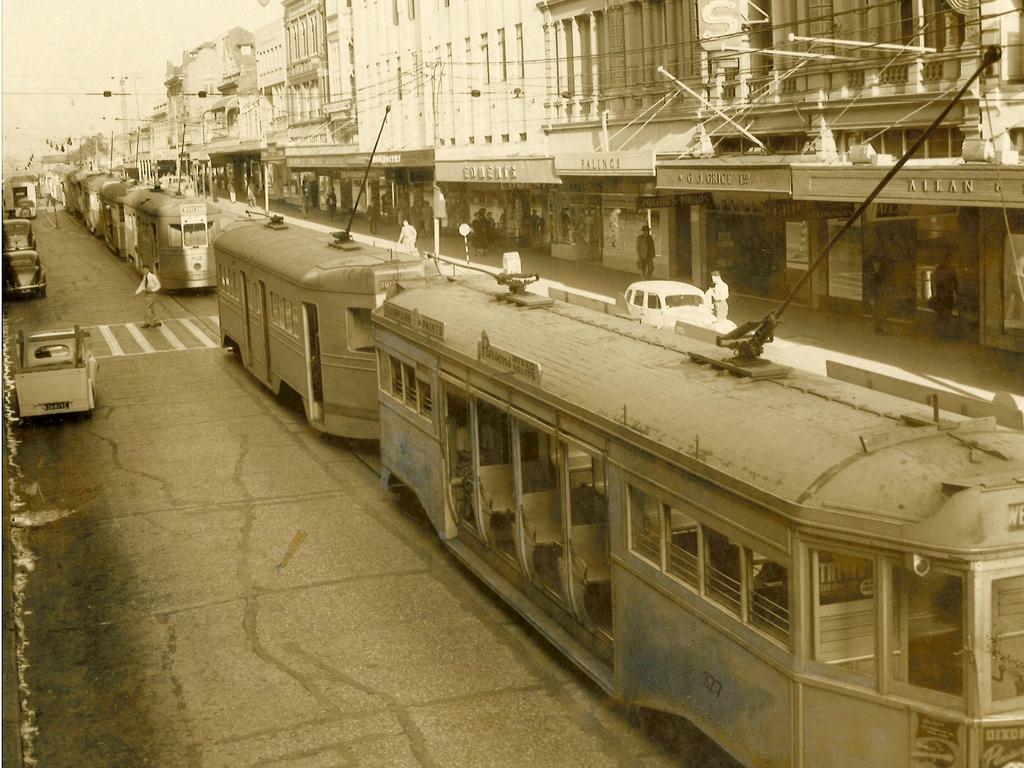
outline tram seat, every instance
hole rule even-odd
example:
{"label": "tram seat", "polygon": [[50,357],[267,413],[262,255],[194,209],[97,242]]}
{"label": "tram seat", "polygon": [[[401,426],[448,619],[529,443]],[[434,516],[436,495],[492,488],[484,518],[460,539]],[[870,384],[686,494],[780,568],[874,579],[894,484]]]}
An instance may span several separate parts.
{"label": "tram seat", "polygon": [[527,536],[534,547],[548,546],[562,543],[562,538],[561,517],[558,512],[557,491],[552,490],[525,494],[521,496],[523,520]]}
{"label": "tram seat", "polygon": [[484,510],[493,518],[506,519],[512,516],[514,508],[513,483],[513,467],[509,464],[483,466],[479,468],[479,482],[482,501]]}
{"label": "tram seat", "polygon": [[610,580],[610,569],[607,526],[604,522],[573,526],[571,530],[570,550],[575,577],[584,585],[603,584]]}

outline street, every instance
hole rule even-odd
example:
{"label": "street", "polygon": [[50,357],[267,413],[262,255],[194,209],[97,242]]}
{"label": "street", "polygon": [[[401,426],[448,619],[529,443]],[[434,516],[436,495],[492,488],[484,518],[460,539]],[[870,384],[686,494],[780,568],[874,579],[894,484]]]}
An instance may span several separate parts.
{"label": "street", "polygon": [[[45,766],[140,766],[182,767],[293,766],[734,766],[722,750],[684,721],[618,705],[566,662],[446,553],[412,504],[380,486],[376,445],[323,437],[309,427],[302,413],[277,402],[219,343],[215,293],[160,294],[156,305],[161,328],[141,329],[142,300],[134,294],[139,275],[61,210],[58,230],[44,213],[34,224],[49,282],[48,298],[4,302],[5,350],[17,330],[87,326],[99,365],[96,408],[93,414],[6,425],[7,524],[13,545],[16,634],[4,639],[19,646],[23,764]],[[11,726],[10,693],[5,693],[5,724]]]}

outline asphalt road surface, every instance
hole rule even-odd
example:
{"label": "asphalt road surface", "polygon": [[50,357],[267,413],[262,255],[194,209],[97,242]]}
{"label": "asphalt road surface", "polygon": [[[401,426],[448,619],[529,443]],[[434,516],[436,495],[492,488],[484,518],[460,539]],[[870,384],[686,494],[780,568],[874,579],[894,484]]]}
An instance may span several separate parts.
{"label": "asphalt road surface", "polygon": [[301,413],[273,399],[219,343],[214,294],[160,296],[161,329],[140,329],[143,305],[133,292],[140,278],[77,221],[61,213],[59,230],[41,216],[36,231],[49,277],[49,298],[5,302],[5,341],[18,329],[88,326],[99,362],[98,406],[93,415],[7,426],[6,439],[5,533],[13,542],[13,574],[5,568],[8,620],[16,613],[19,631],[5,639],[18,646],[20,696],[11,695],[12,654],[5,654],[5,723],[21,722],[25,763],[53,768],[91,766],[150,766],[193,768],[375,766],[445,768],[494,766],[587,767],[735,766],[725,754],[683,720],[617,705],[568,664],[449,557],[413,507],[379,486],[374,445],[324,438],[308,427]]}

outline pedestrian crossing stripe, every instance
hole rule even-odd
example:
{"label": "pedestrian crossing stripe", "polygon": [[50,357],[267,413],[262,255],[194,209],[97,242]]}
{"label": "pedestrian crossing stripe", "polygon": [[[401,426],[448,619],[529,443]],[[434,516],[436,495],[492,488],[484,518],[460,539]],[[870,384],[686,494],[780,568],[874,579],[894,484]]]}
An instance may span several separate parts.
{"label": "pedestrian crossing stripe", "polygon": [[[161,325],[154,328],[145,328],[135,323],[101,325],[86,327],[98,331],[91,335],[91,349],[97,358],[136,356],[146,354],[220,348],[219,339],[211,336],[209,331],[196,322],[197,318],[171,318],[162,320]],[[218,316],[209,316],[204,319],[212,322],[215,327],[219,327]]]}

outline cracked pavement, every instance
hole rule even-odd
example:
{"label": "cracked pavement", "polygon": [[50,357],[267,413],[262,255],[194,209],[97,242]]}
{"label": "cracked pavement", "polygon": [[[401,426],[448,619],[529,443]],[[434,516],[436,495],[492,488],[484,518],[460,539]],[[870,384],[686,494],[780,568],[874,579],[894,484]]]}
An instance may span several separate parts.
{"label": "cracked pavement", "polygon": [[[39,521],[19,534],[36,559],[23,596],[29,665],[24,674],[38,729],[31,756],[41,766],[158,766],[166,768],[385,766],[420,768],[509,766],[556,767],[734,766],[717,748],[683,722],[618,706],[563,660],[447,555],[431,530],[384,489],[365,460],[372,447],[319,436],[299,414],[280,405],[225,350],[205,350],[102,359],[98,384],[99,406],[91,418],[52,419],[13,427],[22,482],[40,485],[22,513]],[[50,299],[4,306],[10,328],[135,320],[134,273],[63,213],[58,233],[41,220],[37,228],[51,283]],[[159,314],[216,315],[215,297],[160,297]]]}

